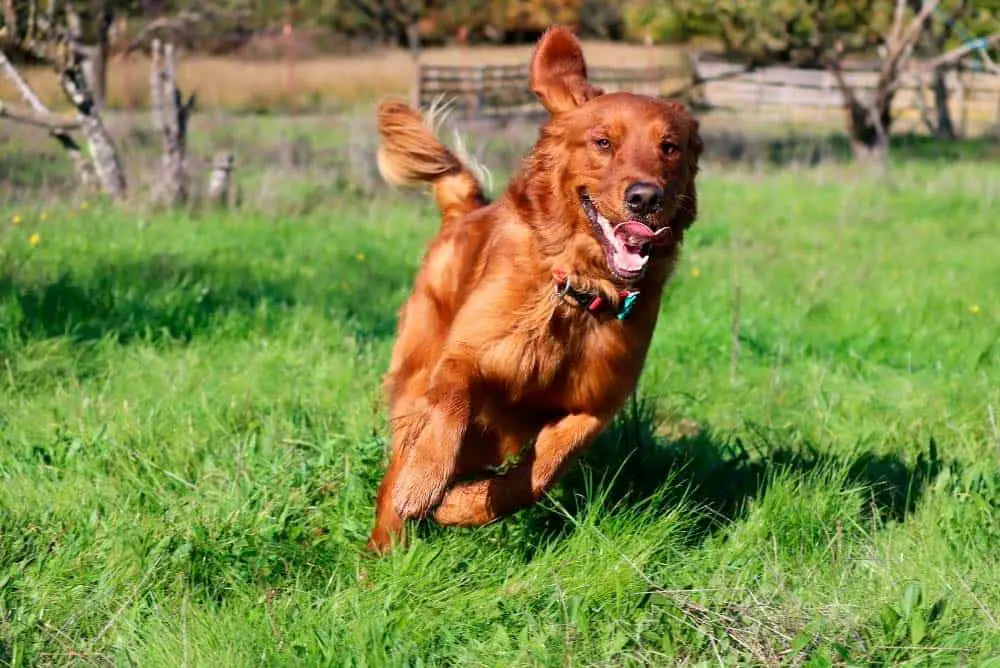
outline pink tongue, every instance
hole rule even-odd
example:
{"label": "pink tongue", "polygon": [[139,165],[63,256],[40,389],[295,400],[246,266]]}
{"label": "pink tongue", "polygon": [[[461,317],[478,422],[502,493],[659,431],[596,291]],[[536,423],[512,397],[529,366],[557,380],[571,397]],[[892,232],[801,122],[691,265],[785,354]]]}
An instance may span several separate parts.
{"label": "pink tongue", "polygon": [[659,237],[661,233],[666,233],[666,228],[660,230],[660,233],[655,232],[645,224],[637,221],[630,221],[619,224],[614,230],[615,236],[630,250],[639,250],[643,244],[653,241]]}

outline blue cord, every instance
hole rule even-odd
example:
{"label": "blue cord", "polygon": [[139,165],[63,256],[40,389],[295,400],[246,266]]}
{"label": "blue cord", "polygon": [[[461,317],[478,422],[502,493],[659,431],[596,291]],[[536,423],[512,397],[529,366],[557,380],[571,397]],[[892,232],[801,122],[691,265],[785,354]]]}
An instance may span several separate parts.
{"label": "blue cord", "polygon": [[[986,56],[985,51],[988,45],[988,40],[984,37],[973,37],[967,32],[962,27],[957,20],[953,23],[953,27],[963,41],[963,46],[969,47],[971,50],[978,51],[981,59],[982,63],[975,63],[978,70],[981,66],[985,71],[985,64]],[[943,11],[939,5],[934,10],[943,17]]]}

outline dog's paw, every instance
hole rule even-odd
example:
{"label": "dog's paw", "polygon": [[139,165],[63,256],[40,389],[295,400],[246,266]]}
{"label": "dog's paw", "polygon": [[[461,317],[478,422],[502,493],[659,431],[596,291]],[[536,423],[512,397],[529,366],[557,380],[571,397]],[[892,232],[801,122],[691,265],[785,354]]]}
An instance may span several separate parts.
{"label": "dog's paw", "polygon": [[491,513],[488,504],[488,482],[483,480],[460,484],[448,489],[441,502],[434,511],[432,516],[435,522],[442,525],[459,526],[480,526],[487,524],[496,519],[495,514]]}
{"label": "dog's paw", "polygon": [[401,517],[411,519],[423,518],[435,506],[441,502],[450,481],[451,471],[432,462],[415,459],[411,460],[395,480],[392,493],[393,507]]}
{"label": "dog's paw", "polygon": [[393,537],[385,533],[373,532],[370,536],[367,542],[366,547],[367,552],[376,556],[380,556],[389,553],[394,545]]}

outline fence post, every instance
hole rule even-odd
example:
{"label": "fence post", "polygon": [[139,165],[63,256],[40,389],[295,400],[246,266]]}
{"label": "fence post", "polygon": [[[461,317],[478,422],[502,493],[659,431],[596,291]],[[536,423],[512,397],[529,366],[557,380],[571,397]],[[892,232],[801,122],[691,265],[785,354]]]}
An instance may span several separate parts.
{"label": "fence post", "polygon": [[963,76],[963,69],[960,62],[955,71],[958,90],[959,120],[958,136],[962,138],[966,138],[968,111],[967,106],[968,88]]}
{"label": "fence post", "polygon": [[411,105],[415,110],[421,106],[423,77],[424,69],[418,56],[413,65],[413,78],[411,86]]}
{"label": "fence post", "polygon": [[651,33],[647,30],[644,36],[644,50],[646,57],[646,79],[641,90],[642,93],[652,96],[657,96],[662,90],[662,81],[657,83],[657,78],[655,72],[655,58],[653,46],[653,39]]}
{"label": "fence post", "polygon": [[996,94],[997,99],[996,110],[996,122],[997,130],[1000,131],[1000,86],[996,90],[997,96]]}
{"label": "fence post", "polygon": [[475,100],[473,117],[479,117],[482,115],[482,111],[484,104],[484,87],[486,66],[480,65],[476,67],[475,76]]}
{"label": "fence post", "polygon": [[762,108],[765,89],[765,86],[763,82],[763,74],[761,70],[759,70],[754,73],[754,83],[756,87],[755,106],[755,113],[759,116]]}
{"label": "fence post", "polygon": [[228,206],[232,204],[232,174],[234,166],[234,156],[232,152],[223,151],[216,154],[213,160],[209,182],[208,197],[211,202],[219,206]]}
{"label": "fence post", "polygon": [[[690,49],[685,55],[688,61],[690,79],[687,102],[692,103],[699,100],[703,101],[707,99],[705,93],[705,86],[701,84],[700,63],[698,52]],[[685,90],[681,87],[681,91]]]}
{"label": "fence post", "polygon": [[282,32],[285,58],[284,87],[290,114],[294,116],[296,112],[296,95],[294,76],[294,36],[293,32],[294,12],[293,4],[289,1],[286,5],[286,14]]}

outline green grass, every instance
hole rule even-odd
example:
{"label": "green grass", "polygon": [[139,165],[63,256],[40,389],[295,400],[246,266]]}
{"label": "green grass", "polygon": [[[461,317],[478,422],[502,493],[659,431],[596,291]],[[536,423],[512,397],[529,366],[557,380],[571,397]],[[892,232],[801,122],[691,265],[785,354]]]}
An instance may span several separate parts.
{"label": "green grass", "polygon": [[[701,216],[667,298],[637,399],[549,500],[506,521],[478,531],[420,527],[410,548],[377,561],[362,554],[387,435],[379,385],[392,341],[395,316],[436,220],[429,205],[391,198],[337,200],[296,217],[276,218],[250,209],[228,215],[143,214],[51,204],[0,211],[0,665],[599,665],[720,663],[1000,665],[1000,169],[994,164],[910,164],[895,167],[889,184],[846,167],[759,173],[705,170]],[[733,366],[733,301],[739,282],[739,355]]]}

